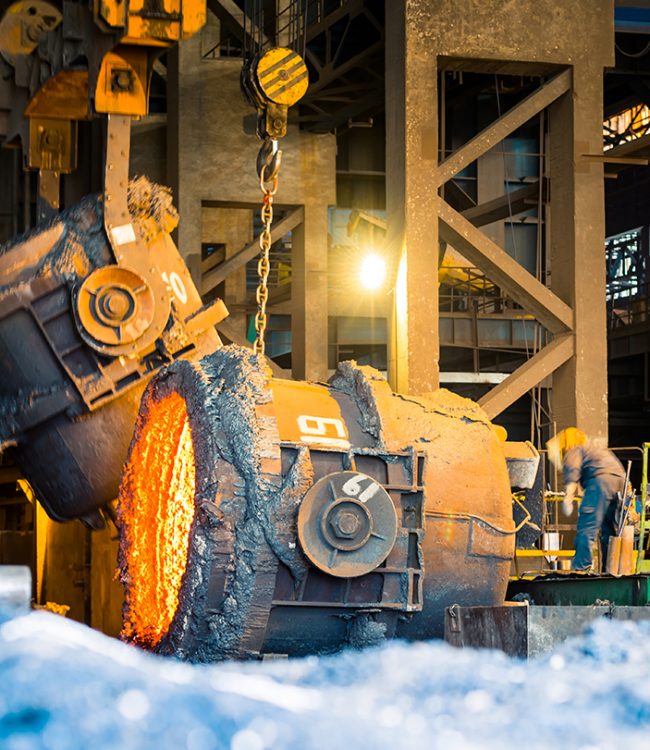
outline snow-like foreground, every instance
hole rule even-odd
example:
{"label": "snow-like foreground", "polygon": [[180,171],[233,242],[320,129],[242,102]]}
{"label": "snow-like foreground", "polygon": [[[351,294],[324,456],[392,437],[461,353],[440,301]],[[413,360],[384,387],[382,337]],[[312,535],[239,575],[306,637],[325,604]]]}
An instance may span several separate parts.
{"label": "snow-like foreground", "polygon": [[525,664],[496,652],[456,650],[440,642],[408,644],[394,642],[366,652],[349,651],[333,657],[259,663],[194,666],[147,655],[78,624],[46,613],[35,613],[0,624],[0,749],[29,750],[33,748],[88,750],[150,748],[157,750],[249,750],[280,749],[443,748],[447,750],[518,750],[639,748],[650,747],[650,625],[598,620],[586,636],[568,642],[548,656]]}

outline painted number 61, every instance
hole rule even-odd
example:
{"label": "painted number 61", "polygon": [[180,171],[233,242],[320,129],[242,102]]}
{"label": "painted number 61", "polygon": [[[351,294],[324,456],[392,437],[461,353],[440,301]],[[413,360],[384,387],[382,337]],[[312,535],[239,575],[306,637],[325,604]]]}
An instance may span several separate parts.
{"label": "painted number 61", "polygon": [[358,496],[359,501],[365,503],[375,495],[379,489],[379,485],[373,481],[361,492],[362,483],[367,477],[362,474],[357,474],[348,480],[343,484],[342,490],[346,495],[354,497]]}

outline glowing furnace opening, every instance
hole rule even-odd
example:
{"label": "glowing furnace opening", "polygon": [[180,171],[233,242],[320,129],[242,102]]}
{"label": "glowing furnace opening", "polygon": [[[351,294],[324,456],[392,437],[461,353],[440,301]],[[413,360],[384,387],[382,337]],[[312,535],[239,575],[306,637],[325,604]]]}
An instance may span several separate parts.
{"label": "glowing furnace opening", "polygon": [[187,563],[190,531],[194,515],[195,477],[195,458],[190,425],[185,399],[173,391],[159,400],[150,399],[131,448],[121,483],[119,512],[122,528],[122,569],[128,572],[123,636],[148,648],[154,648],[166,634],[178,607],[179,593]]}

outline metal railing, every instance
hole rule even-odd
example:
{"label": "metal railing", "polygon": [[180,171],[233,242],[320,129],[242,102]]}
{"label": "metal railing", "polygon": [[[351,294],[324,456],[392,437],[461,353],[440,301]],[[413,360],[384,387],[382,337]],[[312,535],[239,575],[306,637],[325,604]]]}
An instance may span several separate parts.
{"label": "metal railing", "polygon": [[441,312],[473,312],[478,315],[489,314],[500,314],[507,310],[521,310],[520,306],[507,296],[477,268],[462,266],[443,266],[440,270],[439,308]]}
{"label": "metal railing", "polygon": [[223,58],[241,58],[242,54],[242,45],[228,35],[223,41],[221,40],[215,44],[202,55],[202,60],[217,60]]}
{"label": "metal railing", "polygon": [[621,297],[617,296],[607,302],[608,330],[615,330],[627,326],[646,322],[650,320],[650,281],[637,286],[633,296]]}

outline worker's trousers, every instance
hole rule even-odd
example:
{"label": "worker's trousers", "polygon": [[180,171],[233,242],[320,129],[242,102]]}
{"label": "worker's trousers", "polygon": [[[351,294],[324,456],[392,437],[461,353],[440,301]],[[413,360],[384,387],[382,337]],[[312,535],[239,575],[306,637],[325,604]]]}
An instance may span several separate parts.
{"label": "worker's trousers", "polygon": [[601,552],[603,569],[606,563],[609,538],[616,533],[615,518],[618,502],[618,493],[623,491],[624,479],[611,475],[601,475],[590,480],[584,488],[584,495],[580,506],[575,543],[575,555],[572,566],[574,570],[588,570],[592,564],[592,550],[599,528],[601,531]]}

